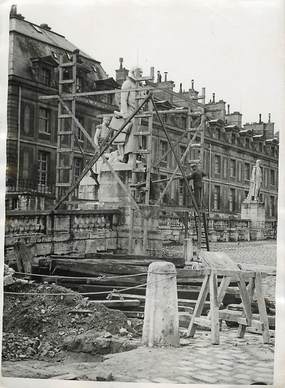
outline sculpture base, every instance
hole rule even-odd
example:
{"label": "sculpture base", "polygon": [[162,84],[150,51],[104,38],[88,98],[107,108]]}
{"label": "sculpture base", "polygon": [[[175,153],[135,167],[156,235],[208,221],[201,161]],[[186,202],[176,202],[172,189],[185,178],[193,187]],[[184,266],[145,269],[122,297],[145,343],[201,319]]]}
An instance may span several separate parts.
{"label": "sculpture base", "polygon": [[[131,201],[126,193],[121,186],[116,180],[113,175],[109,167],[104,163],[101,168],[100,175],[100,184],[98,194],[98,199],[100,203],[118,203],[122,206],[129,205]],[[115,162],[117,163],[112,163],[112,167],[118,175],[121,180],[126,186],[130,183],[132,171],[131,166],[125,163]]]}
{"label": "sculpture base", "polygon": [[260,240],[264,239],[265,219],[265,207],[264,203],[255,201],[244,201],[241,205],[241,219],[246,219],[251,221],[250,234],[250,239],[253,240]]}

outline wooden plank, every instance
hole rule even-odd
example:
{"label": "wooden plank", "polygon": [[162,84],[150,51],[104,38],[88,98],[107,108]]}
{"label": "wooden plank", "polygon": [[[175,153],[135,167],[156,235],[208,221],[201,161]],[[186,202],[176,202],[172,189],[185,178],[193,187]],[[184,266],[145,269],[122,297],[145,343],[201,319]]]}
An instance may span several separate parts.
{"label": "wooden plank", "polygon": [[81,275],[89,275],[98,276],[98,274],[102,274],[106,273],[110,274],[127,275],[139,274],[147,271],[139,266],[133,266],[117,263],[113,261],[104,262],[104,260],[99,261],[101,262],[96,261],[96,263],[88,262],[82,260],[79,262],[73,260],[65,259],[58,260],[52,260],[51,265],[51,269],[54,273],[57,271],[63,271],[68,272],[77,273]]}
{"label": "wooden plank", "polygon": [[218,290],[217,301],[218,305],[220,305],[222,303],[227,290],[228,290],[229,284],[230,286],[231,278],[229,277],[223,277],[223,278],[221,282]]}
{"label": "wooden plank", "polygon": [[102,304],[108,307],[109,308],[113,308],[132,307],[136,307],[140,306],[140,300],[136,299],[131,299],[133,300],[127,299],[125,300],[103,300],[89,301],[89,303],[94,304]]}
{"label": "wooden plank", "polygon": [[265,302],[264,297],[262,286],[262,277],[260,272],[257,272],[256,275],[255,283],[256,291],[256,295],[258,306],[260,316],[260,320],[263,326],[263,339],[264,343],[269,343],[270,341],[269,325]]}
{"label": "wooden plank", "polygon": [[187,337],[192,337],[194,336],[196,327],[195,322],[195,318],[200,317],[202,313],[204,306],[209,290],[209,275],[206,275],[203,282],[199,295],[198,299],[195,306],[194,310],[187,332]]}
{"label": "wooden plank", "polygon": [[85,258],[88,259],[92,259],[90,260],[96,259],[121,260],[129,262],[130,264],[134,261],[143,263],[145,261],[146,265],[151,263],[155,261],[164,261],[171,262],[177,266],[178,267],[182,267],[185,265],[185,261],[184,257],[162,257],[158,256],[158,257],[146,255],[138,255],[120,254],[104,253],[100,253],[96,252],[98,253],[89,253],[85,254]]}
{"label": "wooden plank", "polygon": [[219,331],[220,327],[219,322],[219,312],[218,295],[217,280],[217,276],[215,271],[212,271],[210,277],[209,281],[210,293],[210,308],[211,330],[211,340],[212,344],[219,344]]}
{"label": "wooden plank", "polygon": [[251,303],[247,290],[244,279],[243,274],[239,274],[239,278],[238,285],[240,292],[241,297],[244,310],[247,321],[247,325],[250,326],[251,326],[252,313],[251,307]]}

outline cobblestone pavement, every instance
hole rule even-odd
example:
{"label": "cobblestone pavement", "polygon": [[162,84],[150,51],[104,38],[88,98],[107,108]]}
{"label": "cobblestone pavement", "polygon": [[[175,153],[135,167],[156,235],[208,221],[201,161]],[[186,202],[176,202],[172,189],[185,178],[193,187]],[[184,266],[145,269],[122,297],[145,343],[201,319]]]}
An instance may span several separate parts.
{"label": "cobblestone pavement", "polygon": [[106,370],[112,373],[116,381],[135,382],[180,383],[197,384],[201,383],[216,384],[250,384],[254,382],[263,382],[267,384],[273,384],[273,344],[263,345],[261,336],[249,334],[243,339],[237,339],[235,330],[229,329],[222,332],[220,345],[211,345],[209,334],[202,332],[196,334],[195,338],[186,340],[187,345],[176,349],[152,349],[142,347],[130,352],[113,355],[106,361],[99,365],[94,372],[95,375]]}
{"label": "cobblestone pavement", "polygon": [[273,339],[271,344],[264,345],[261,336],[246,333],[244,340],[237,338],[237,329],[222,328],[220,345],[211,345],[209,333],[197,331],[194,338],[188,339],[181,339],[181,346],[177,348],[152,348],[140,347],[131,351],[106,356],[105,361],[100,363],[90,362],[55,364],[36,362],[31,363],[25,362],[4,362],[2,366],[3,376],[46,378],[66,378],[71,375],[74,380],[96,380],[96,376],[108,376],[112,374],[114,381],[121,382],[151,383],[210,384],[249,385],[255,382],[262,382],[268,385],[273,383]]}
{"label": "cobblestone pavement", "polygon": [[212,251],[223,251],[227,253],[234,261],[241,263],[246,263],[250,265],[254,265],[276,267],[276,262],[277,252],[276,254],[277,246],[276,241],[272,240],[264,240],[266,241],[242,242],[216,243],[209,244]]}

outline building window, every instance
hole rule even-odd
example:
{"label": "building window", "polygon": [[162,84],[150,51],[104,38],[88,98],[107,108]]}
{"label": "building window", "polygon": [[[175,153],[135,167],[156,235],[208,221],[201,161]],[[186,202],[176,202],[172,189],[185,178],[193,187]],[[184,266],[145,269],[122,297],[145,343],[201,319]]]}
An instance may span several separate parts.
{"label": "building window", "polygon": [[216,211],[220,209],[220,186],[214,186],[214,207],[213,205],[214,209],[212,210]]}
{"label": "building window", "polygon": [[226,178],[227,178],[228,171],[227,170],[227,160],[225,157],[223,160],[223,177]]}
{"label": "building window", "polygon": [[239,181],[243,180],[242,179],[242,170],[241,163],[239,162],[237,162],[237,176]]}
{"label": "building window", "polygon": [[236,177],[236,161],[234,159],[230,159],[230,177]]}
{"label": "building window", "polygon": [[262,154],[263,150],[263,143],[261,142],[259,142],[259,147],[258,145],[259,149],[259,153],[260,151]]}
{"label": "building window", "polygon": [[246,136],[245,143],[246,148],[250,148],[250,139],[247,137]]}
{"label": "building window", "polygon": [[[168,150],[168,143],[166,141],[162,141],[161,139],[160,144],[160,157],[162,157]],[[167,156],[169,155],[165,155],[162,160],[162,162],[167,163],[168,160]]]}
{"label": "building window", "polygon": [[244,191],[244,199],[246,199],[248,195],[249,191],[245,190],[247,191]]}
{"label": "building window", "polygon": [[25,134],[29,134],[31,125],[31,109],[29,105],[25,105],[24,110],[23,125],[23,129]]}
{"label": "building window", "polygon": [[45,67],[41,67],[43,68],[40,68],[40,82],[47,86],[50,86],[51,82],[51,69]]}
{"label": "building window", "polygon": [[232,133],[231,140],[233,145],[237,144],[236,143],[236,134]]}
{"label": "building window", "polygon": [[22,175],[24,180],[27,180],[29,177],[29,152],[27,151],[23,151],[23,161],[22,172],[23,170]]}
{"label": "building window", "polygon": [[214,160],[214,170],[215,174],[220,174],[221,172],[221,156],[219,155],[215,155]]}
{"label": "building window", "polygon": [[213,135],[213,138],[220,140],[220,129],[218,128],[214,128],[213,133],[212,131]]}
{"label": "building window", "polygon": [[76,90],[78,93],[83,92],[83,84],[84,86],[83,78],[81,77],[77,77],[76,80]]}
{"label": "building window", "polygon": [[274,186],[275,184],[275,172],[272,168],[270,171],[270,184]]}
{"label": "building window", "polygon": [[74,158],[74,178],[77,179],[81,173],[82,171],[82,159],[80,158]]}
{"label": "building window", "polygon": [[230,212],[234,212],[235,210],[235,189],[233,189],[231,188],[229,192],[229,210]]}
{"label": "building window", "polygon": [[275,200],[274,196],[270,196],[270,216],[273,217],[275,216]]}
{"label": "building window", "polygon": [[[180,158],[182,158],[186,150],[186,146],[184,146],[180,145]],[[183,163],[186,163],[187,161],[187,154],[184,159]]]}
{"label": "building window", "polygon": [[250,165],[249,163],[245,163],[245,180],[250,180]]}
{"label": "building window", "polygon": [[[79,141],[83,142],[84,140],[84,135],[80,128],[77,125],[76,127],[76,134]],[[81,125],[84,127],[84,118],[82,116],[78,116],[77,118]]]}
{"label": "building window", "polygon": [[49,153],[48,153],[44,151],[39,151],[38,156],[38,184],[41,185],[46,186],[48,182],[48,178],[49,160]]}
{"label": "building window", "polygon": [[48,109],[44,108],[40,108],[39,111],[39,132],[47,134],[50,134],[50,112]]}

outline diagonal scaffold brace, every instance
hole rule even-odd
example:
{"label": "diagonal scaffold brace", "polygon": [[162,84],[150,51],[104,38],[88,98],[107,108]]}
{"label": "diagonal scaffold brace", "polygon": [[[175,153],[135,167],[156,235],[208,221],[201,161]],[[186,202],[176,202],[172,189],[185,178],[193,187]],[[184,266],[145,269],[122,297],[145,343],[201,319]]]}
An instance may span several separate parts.
{"label": "diagonal scaffold brace", "polygon": [[64,107],[72,116],[72,118],[83,133],[87,139],[95,149],[95,153],[93,157],[89,161],[84,168],[76,180],[73,184],[67,191],[59,200],[55,205],[51,212],[52,214],[61,205],[76,188],[84,177],[92,167],[96,163],[101,156],[106,163],[107,163],[112,173],[122,188],[129,197],[137,209],[140,210],[140,209],[133,197],[130,193],[129,190],[121,180],[118,175],[114,170],[111,165],[104,156],[105,152],[119,135],[131,121],[135,116],[152,97],[150,92],[138,107],[115,134],[100,150],[97,150],[95,145],[93,141],[88,133],[77,119],[72,113],[62,99],[59,97],[60,101]]}

